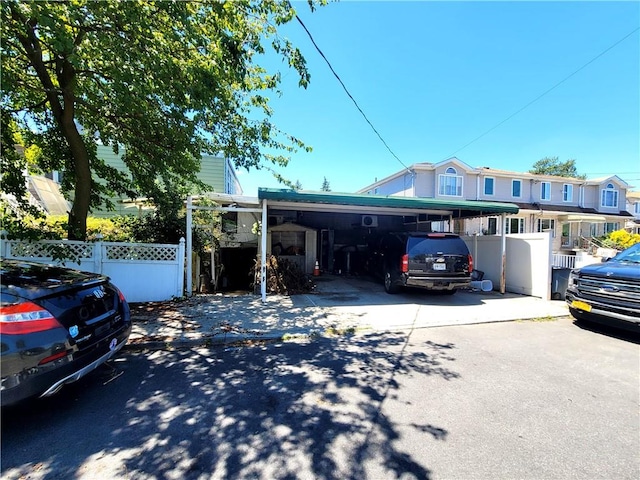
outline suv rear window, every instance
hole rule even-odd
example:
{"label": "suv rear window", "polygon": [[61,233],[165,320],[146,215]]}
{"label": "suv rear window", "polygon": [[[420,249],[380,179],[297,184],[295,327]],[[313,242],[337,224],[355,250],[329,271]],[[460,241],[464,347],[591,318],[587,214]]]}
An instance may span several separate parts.
{"label": "suv rear window", "polygon": [[408,253],[410,256],[421,255],[433,255],[439,253],[444,253],[452,255],[456,254],[465,256],[469,254],[466,244],[459,237],[443,236],[430,236],[426,237],[408,237]]}

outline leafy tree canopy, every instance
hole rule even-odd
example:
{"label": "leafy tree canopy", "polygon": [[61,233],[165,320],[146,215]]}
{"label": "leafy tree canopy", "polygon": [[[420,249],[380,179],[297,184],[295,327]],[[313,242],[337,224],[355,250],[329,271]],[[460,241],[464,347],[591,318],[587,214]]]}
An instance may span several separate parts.
{"label": "leafy tree canopy", "polygon": [[554,157],[546,157],[534,163],[532,169],[529,170],[529,173],[538,174],[553,175],[557,176],[579,178],[583,179],[587,177],[584,175],[578,174],[576,167],[576,160],[572,159],[563,162],[559,161],[558,156]]}
{"label": "leafy tree canopy", "polygon": [[[302,53],[277,33],[277,27],[294,19],[296,12],[288,0],[125,1],[121,2],[78,0],[73,2],[6,0],[1,3],[2,190],[24,201],[26,156],[17,154],[13,148],[20,132],[25,146],[37,145],[39,151],[28,159],[43,171],[63,171],[63,191],[73,202],[68,224],[69,239],[83,239],[86,235],[86,219],[89,211],[113,195],[145,196],[159,206],[169,194],[169,204],[197,182],[201,153],[220,154],[231,159],[238,168],[268,168],[287,165],[289,153],[301,148],[308,149],[299,139],[281,132],[270,122],[271,110],[265,92],[279,93],[280,72],[269,72],[257,63],[268,47],[282,57],[299,75],[299,86],[306,87],[310,78]],[[119,172],[96,157],[96,144],[110,145],[121,155],[129,172]],[[312,10],[317,2],[308,0]]]}

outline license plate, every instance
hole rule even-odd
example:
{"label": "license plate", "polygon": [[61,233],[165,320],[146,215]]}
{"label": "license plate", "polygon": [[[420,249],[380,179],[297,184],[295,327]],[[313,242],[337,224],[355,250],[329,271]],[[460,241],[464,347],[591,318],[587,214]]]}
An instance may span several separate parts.
{"label": "license plate", "polygon": [[434,263],[433,266],[433,270],[443,271],[446,270],[446,264],[444,263]]}
{"label": "license plate", "polygon": [[592,308],[591,305],[588,304],[584,302],[576,300],[573,300],[571,304],[572,307],[575,308],[586,311],[586,312],[590,312]]}

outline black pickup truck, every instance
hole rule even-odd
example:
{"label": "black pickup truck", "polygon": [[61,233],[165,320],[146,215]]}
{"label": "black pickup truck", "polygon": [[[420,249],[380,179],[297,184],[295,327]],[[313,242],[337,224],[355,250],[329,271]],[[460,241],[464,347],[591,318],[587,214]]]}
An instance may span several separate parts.
{"label": "black pickup truck", "polygon": [[590,265],[574,270],[570,274],[565,298],[572,316],[578,320],[600,323],[640,333],[640,242],[619,253],[614,257],[602,263]]}

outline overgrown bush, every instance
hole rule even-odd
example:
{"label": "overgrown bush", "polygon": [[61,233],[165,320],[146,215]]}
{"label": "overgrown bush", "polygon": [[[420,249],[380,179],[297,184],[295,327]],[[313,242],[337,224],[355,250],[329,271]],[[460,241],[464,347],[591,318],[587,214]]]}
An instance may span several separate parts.
{"label": "overgrown bush", "polygon": [[640,234],[633,234],[628,232],[624,230],[617,230],[609,234],[602,239],[602,246],[608,248],[613,248],[619,250],[623,250],[637,243],[640,243]]}
{"label": "overgrown bush", "polygon": [[[118,216],[107,218],[87,217],[87,241],[96,241],[101,237],[101,241],[116,242],[165,243],[177,244],[181,238],[186,238],[186,217],[177,215],[168,218],[164,218],[154,212],[140,218],[132,216]],[[21,239],[30,241],[47,240],[58,240],[67,238],[67,216],[50,216],[44,217],[24,216],[18,221],[10,221],[10,217],[3,217],[2,227],[8,239]],[[199,228],[193,228],[193,248],[197,251],[203,251],[205,247],[211,244],[211,235]]]}

